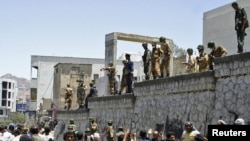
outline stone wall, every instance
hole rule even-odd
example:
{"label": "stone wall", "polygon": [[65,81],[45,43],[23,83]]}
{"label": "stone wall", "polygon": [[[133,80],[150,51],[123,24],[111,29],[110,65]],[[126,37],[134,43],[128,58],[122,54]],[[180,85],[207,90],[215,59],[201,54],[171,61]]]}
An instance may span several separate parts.
{"label": "stone wall", "polygon": [[[171,130],[176,132],[178,137],[180,136],[183,130],[184,123],[187,121],[192,121],[197,129],[201,131],[201,133],[206,134],[208,124],[215,124],[217,120],[221,118],[230,124],[234,122],[235,115],[231,113],[237,113],[240,117],[244,118],[246,122],[250,120],[250,113],[248,109],[250,105],[250,53],[243,53],[245,54],[234,55],[216,59],[215,64],[215,70],[206,72],[181,75],[156,80],[152,80],[136,83],[134,85],[134,95],[130,94],[119,96],[113,96],[92,98],[89,103],[90,111],[84,111],[80,117],[79,121],[79,126],[84,127],[88,122],[86,119],[90,116],[95,117],[99,126],[99,132],[106,126],[106,120],[112,119],[116,129],[120,126],[126,128],[130,128],[134,131],[138,131],[142,129],[150,129],[148,128],[158,129],[166,132]],[[70,118],[75,118],[81,113],[70,114],[62,111],[59,115],[64,116],[61,114],[68,115],[61,121],[65,122]],[[83,131],[86,130],[82,128],[79,130]]]}

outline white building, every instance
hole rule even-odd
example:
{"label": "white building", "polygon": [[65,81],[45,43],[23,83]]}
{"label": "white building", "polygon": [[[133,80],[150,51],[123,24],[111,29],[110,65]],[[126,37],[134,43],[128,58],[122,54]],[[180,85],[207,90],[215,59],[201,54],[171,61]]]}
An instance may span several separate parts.
{"label": "white building", "polygon": [[16,99],[18,90],[17,86],[17,82],[14,80],[10,79],[0,78],[0,110],[0,119],[3,120],[8,117],[9,113],[12,112],[16,112]]}
{"label": "white building", "polygon": [[[231,7],[231,3],[228,4],[209,11],[205,12],[203,16],[203,44],[207,47],[207,43],[210,41],[214,41],[217,45],[221,45],[225,47],[228,51],[228,55],[236,54],[237,52],[237,47],[236,32],[234,29],[234,18],[235,12],[233,8]],[[248,13],[248,18],[250,18],[250,1],[248,0],[237,0],[238,4],[242,7],[245,8],[247,15]],[[248,34],[245,38],[244,52],[249,51],[250,51],[250,34],[249,29],[246,29],[247,34]],[[205,49],[209,51],[207,48]]]}
{"label": "white building", "polygon": [[[92,68],[92,72],[91,76],[89,76],[92,80],[96,80],[99,79],[98,81],[97,88],[101,96],[106,94],[103,93],[105,88],[102,88],[106,85],[100,83],[104,83],[104,79],[101,79],[105,76],[106,72],[100,71],[101,68],[105,67],[105,59],[89,58],[64,57],[48,56],[38,56],[32,55],[31,58],[31,101],[29,104],[29,109],[27,110],[35,111],[43,101],[43,99],[52,99],[53,101],[54,72],[54,68],[57,64],[61,63],[80,64],[91,64]],[[134,68],[135,80],[138,81],[142,81],[144,77],[143,68],[142,62],[137,60],[135,61],[134,62]],[[119,77],[121,80],[123,66],[122,62],[122,58],[121,60],[116,60],[116,66],[117,72],[116,74],[119,82]],[[138,54],[131,54],[131,58],[134,58],[133,56]],[[135,57],[135,58],[139,58],[140,57]]]}

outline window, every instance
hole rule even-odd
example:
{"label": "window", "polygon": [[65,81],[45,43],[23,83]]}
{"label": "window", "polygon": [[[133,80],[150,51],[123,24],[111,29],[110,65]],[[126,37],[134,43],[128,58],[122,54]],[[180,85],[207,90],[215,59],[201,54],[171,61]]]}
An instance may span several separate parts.
{"label": "window", "polygon": [[11,99],[11,92],[8,92],[8,98]]}
{"label": "window", "polygon": [[9,100],[8,102],[8,107],[12,106],[11,105],[11,102]]}
{"label": "window", "polygon": [[3,89],[7,89],[7,82],[5,81],[2,82],[2,87]]}
{"label": "window", "polygon": [[7,102],[6,100],[2,100],[2,106],[6,106]]}
{"label": "window", "polygon": [[2,99],[7,99],[7,90],[2,90]]}
{"label": "window", "polygon": [[0,115],[3,115],[3,110],[0,109]]}
{"label": "window", "polygon": [[99,78],[99,74],[94,74],[94,80],[98,79]]}
{"label": "window", "polygon": [[8,87],[9,85],[9,89],[11,89],[11,82],[9,82]]}

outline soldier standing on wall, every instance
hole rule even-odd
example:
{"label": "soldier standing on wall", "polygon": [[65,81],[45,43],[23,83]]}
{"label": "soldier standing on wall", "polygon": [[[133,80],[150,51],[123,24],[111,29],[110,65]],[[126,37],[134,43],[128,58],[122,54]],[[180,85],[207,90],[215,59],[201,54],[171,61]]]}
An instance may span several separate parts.
{"label": "soldier standing on wall", "polygon": [[163,52],[163,56],[162,61],[160,65],[161,74],[161,78],[165,77],[164,76],[164,70],[166,74],[166,77],[169,77],[170,73],[170,58],[172,53],[171,49],[168,44],[167,45],[166,38],[164,37],[160,37],[159,40],[161,44],[161,49]]}
{"label": "soldier standing on wall", "polygon": [[186,65],[186,73],[193,73],[197,71],[197,62],[196,58],[193,54],[193,49],[191,48],[189,48],[187,49],[188,57],[186,61],[187,62],[182,62],[182,64]]}
{"label": "soldier standing on wall", "polygon": [[126,77],[127,72],[128,74],[126,67],[126,66],[128,62],[127,60],[123,60],[122,62],[124,66],[123,69],[121,81],[119,93],[118,93],[120,96],[122,92],[125,88],[125,90],[127,94],[127,90]]}
{"label": "soldier standing on wall", "polygon": [[78,87],[77,90],[77,101],[79,105],[79,108],[83,108],[83,106],[85,102],[83,101],[85,101],[86,93],[85,94],[86,86],[82,83],[84,82],[81,82]]}
{"label": "soldier standing on wall", "polygon": [[199,69],[199,73],[200,72],[208,71],[209,67],[209,59],[208,54],[204,52],[204,46],[202,45],[198,45],[197,50],[198,48],[199,54],[200,55],[196,58]]}
{"label": "soldier standing on wall", "polygon": [[151,60],[151,52],[148,48],[148,45],[145,41],[142,45],[142,46],[144,49],[144,53],[142,57],[143,63],[144,68],[145,80],[149,80],[151,71],[150,72],[150,68],[151,62],[150,64]]}
{"label": "soldier standing on wall", "polygon": [[70,110],[68,109],[70,109],[72,104],[73,90],[70,86],[70,84],[67,84],[67,87],[65,91],[66,91],[65,98],[65,105],[64,109]]}
{"label": "soldier standing on wall", "polygon": [[153,77],[153,79],[158,79],[160,77],[161,73],[160,66],[161,58],[163,55],[163,50],[161,48],[157,48],[156,46],[156,42],[153,42],[152,44],[153,50],[152,48],[151,60],[152,58],[151,64],[151,68],[152,66],[151,70]]}
{"label": "soldier standing on wall", "polygon": [[114,66],[112,60],[109,64],[109,67],[102,68],[101,71],[106,70],[104,71],[108,71],[108,75],[107,73],[109,80],[109,90],[111,95],[115,95],[115,78],[116,70]]}
{"label": "soldier standing on wall", "polygon": [[132,93],[133,91],[133,86],[132,88],[133,82],[133,76],[134,78],[133,73],[134,69],[134,65],[130,58],[130,54],[126,54],[125,56],[127,61],[126,70],[127,70],[126,77],[127,91],[127,93]]}
{"label": "soldier standing on wall", "polygon": [[247,18],[247,14],[245,10],[245,9],[240,7],[237,2],[233,2],[231,6],[232,6],[235,11],[235,28],[237,35],[238,50],[237,53],[243,53],[244,39],[247,34],[245,33],[245,29],[249,27],[248,19]]}

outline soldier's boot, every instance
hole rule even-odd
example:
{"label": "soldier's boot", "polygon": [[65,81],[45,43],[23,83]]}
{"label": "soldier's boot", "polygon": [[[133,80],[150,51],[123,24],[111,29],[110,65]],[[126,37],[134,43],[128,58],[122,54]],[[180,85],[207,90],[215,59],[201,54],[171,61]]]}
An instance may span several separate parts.
{"label": "soldier's boot", "polygon": [[170,76],[168,72],[166,75],[166,77],[169,77]]}
{"label": "soldier's boot", "polygon": [[121,91],[120,92],[119,90],[118,95],[121,95]]}
{"label": "soldier's boot", "polygon": [[160,77],[163,78],[164,76],[164,74],[162,72]]}
{"label": "soldier's boot", "polygon": [[239,45],[238,44],[238,49],[237,53],[243,53],[243,47]]}

